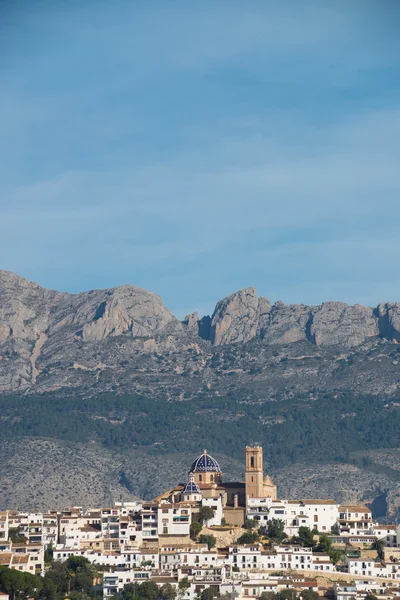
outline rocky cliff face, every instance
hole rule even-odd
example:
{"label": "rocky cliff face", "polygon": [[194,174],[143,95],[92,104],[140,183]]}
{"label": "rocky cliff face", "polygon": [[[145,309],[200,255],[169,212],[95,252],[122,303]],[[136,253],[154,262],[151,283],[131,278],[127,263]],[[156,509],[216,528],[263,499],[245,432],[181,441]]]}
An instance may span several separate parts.
{"label": "rocky cliff face", "polygon": [[316,345],[352,347],[363,343],[366,339],[379,336],[392,340],[400,341],[400,303],[382,304],[376,309],[358,304],[352,307],[342,302],[327,302],[319,306],[289,305],[278,302],[271,306],[268,300],[264,298],[257,299],[255,288],[248,288],[235,293],[218,302],[211,321],[211,342],[216,345],[245,342],[259,335],[267,344],[285,344],[306,340]]}
{"label": "rocky cliff face", "polygon": [[[148,498],[158,490],[149,488],[148,473],[156,470],[160,479],[176,465],[177,452],[182,460],[208,443],[221,445],[219,450],[232,456],[252,438],[261,441],[272,465],[284,467],[299,459],[307,461],[307,473],[297,467],[277,482],[292,488],[297,473],[298,485],[315,481],[315,473],[323,474],[316,485],[300,493],[314,495],[322,493],[342,498],[342,479],[348,475],[356,479],[354,464],[337,467],[337,460],[359,460],[363,470],[350,490],[355,501],[388,497],[390,515],[398,514],[398,453],[385,455],[397,446],[400,407],[400,303],[381,303],[376,309],[330,301],[319,306],[287,305],[258,297],[254,288],[243,289],[218,302],[212,316],[189,315],[180,323],[156,295],[132,286],[73,294],[50,291],[8,272],[0,272],[0,454],[6,456],[0,505],[13,506],[17,500],[40,503],[43,497],[59,499],[61,470],[71,483],[67,502],[86,502],[108,488],[121,492],[127,476],[135,492]],[[94,444],[98,447],[92,460],[107,464],[101,471],[101,486],[94,486],[90,473],[99,474],[98,464],[89,467],[84,456],[93,456]],[[14,477],[14,466],[38,464],[29,478]],[[377,480],[376,450],[384,448],[386,453],[382,458],[386,475]],[[328,472],[308,464],[316,459],[330,463]],[[140,454],[141,468],[129,453],[133,447]],[[363,464],[365,451],[371,452],[372,465]],[[76,461],[76,441],[85,444]],[[117,461],[109,446],[122,452]],[[157,451],[169,460],[158,463]],[[43,479],[43,472],[55,475]],[[38,488],[44,493],[33,497]]]}
{"label": "rocky cliff face", "polygon": [[0,390],[7,391],[26,387],[36,383],[37,378],[42,372],[37,366],[38,359],[44,356],[51,360],[59,355],[70,354],[72,349],[82,340],[86,343],[93,342],[102,342],[108,338],[123,335],[143,337],[159,333],[170,323],[179,325],[178,321],[164,305],[160,297],[154,294],[133,286],[124,286],[113,289],[91,291],[73,295],[45,289],[12,273],[0,271],[0,355],[3,360],[0,364]]}
{"label": "rocky cliff face", "polygon": [[[124,340],[134,340],[139,354],[149,351],[163,354],[192,347],[208,352],[207,347],[245,344],[257,338],[263,345],[278,345],[305,342],[315,346],[353,348],[370,339],[380,338],[400,342],[400,303],[382,303],[375,309],[360,305],[350,306],[340,302],[328,302],[318,306],[286,305],[279,301],[272,305],[267,298],[258,297],[254,288],[243,289],[218,302],[212,316],[200,318],[197,313],[190,314],[181,324],[164,305],[160,297],[137,287],[127,285],[113,289],[97,290],[76,294],[62,293],[45,289],[14,274],[2,271],[0,277],[0,392],[34,388],[38,384],[44,385],[49,372],[55,373],[58,367],[102,371],[103,365],[98,358],[110,338],[121,339],[118,351],[124,361]],[[53,381],[52,386],[61,387],[66,383],[64,375]],[[111,360],[116,361],[116,346]]]}

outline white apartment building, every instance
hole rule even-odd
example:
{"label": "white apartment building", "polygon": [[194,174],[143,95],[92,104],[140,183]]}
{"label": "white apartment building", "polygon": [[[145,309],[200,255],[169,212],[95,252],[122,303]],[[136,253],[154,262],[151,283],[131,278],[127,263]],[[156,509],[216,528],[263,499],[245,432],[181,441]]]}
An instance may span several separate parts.
{"label": "white apartment building", "polygon": [[105,599],[123,591],[125,585],[132,583],[140,583],[151,578],[151,571],[139,570],[116,570],[111,573],[105,573],[103,577],[103,595]]}
{"label": "white apartment building", "polygon": [[260,544],[250,544],[248,545],[240,545],[229,548],[229,556],[232,566],[237,567],[242,571],[259,570],[310,570],[332,572],[335,568],[327,554],[321,553],[313,553],[310,548],[304,548],[300,546],[274,546],[272,550],[263,551]]}
{"label": "white apartment building", "polygon": [[207,498],[203,497],[201,501],[201,507],[207,507],[211,508],[214,512],[214,517],[206,522],[205,524],[207,527],[214,526],[220,526],[223,516],[223,510],[222,499],[221,497],[215,498]]}
{"label": "white apartment building", "polygon": [[400,561],[375,561],[371,559],[353,558],[346,557],[345,560],[349,573],[353,575],[361,576],[378,577],[387,578],[395,580],[400,580]]}
{"label": "white apartment building", "polygon": [[147,502],[142,505],[141,517],[141,521],[142,535],[143,541],[154,541],[158,539],[158,502]]}
{"label": "white apartment building", "polygon": [[373,532],[377,539],[384,541],[386,547],[397,547],[399,544],[398,537],[399,539],[399,534],[400,526],[394,525],[385,525],[373,524]]}
{"label": "white apartment building", "polygon": [[340,533],[345,535],[347,534],[353,536],[359,536],[365,533],[372,533],[372,515],[371,510],[364,506],[350,505],[339,505],[338,524]]}
{"label": "white apartment building", "polygon": [[338,520],[339,513],[338,506],[334,500],[321,500],[315,499],[295,501],[291,500],[278,500],[274,501],[269,498],[248,498],[247,518],[257,520],[261,526],[266,526],[269,519],[280,519],[284,521],[285,525],[285,533],[290,536],[297,536],[299,527],[304,526],[323,532],[329,533]]}
{"label": "white apartment building", "polygon": [[2,511],[4,512],[0,512],[0,542],[8,540],[9,530],[9,522],[8,511]]}
{"label": "white apartment building", "polygon": [[218,565],[219,563],[217,550],[208,550],[207,544],[197,544],[192,546],[188,545],[170,546],[166,546],[160,549],[160,559],[159,568],[163,571],[177,570],[179,575],[180,570],[185,569],[190,569],[203,567],[205,568]]}
{"label": "white apartment building", "polygon": [[[169,535],[188,536],[190,532],[190,527],[192,510],[190,502],[184,502],[171,504],[167,502],[161,502],[158,506],[156,520],[158,535]],[[144,529],[143,532],[143,539],[145,539],[144,534]]]}

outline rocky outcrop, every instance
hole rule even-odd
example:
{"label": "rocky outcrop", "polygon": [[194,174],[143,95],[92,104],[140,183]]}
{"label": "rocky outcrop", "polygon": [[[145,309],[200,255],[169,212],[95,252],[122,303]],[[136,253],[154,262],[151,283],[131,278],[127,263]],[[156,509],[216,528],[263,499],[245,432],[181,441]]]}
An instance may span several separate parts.
{"label": "rocky outcrop", "polygon": [[69,357],[74,361],[78,342],[101,342],[110,337],[125,335],[132,337],[144,337],[159,333],[169,324],[179,323],[157,295],[133,286],[126,286],[105,290],[96,290],[79,294],[62,293],[42,288],[36,284],[9,272],[0,271],[0,392],[34,386],[42,370],[39,364],[43,356],[49,363]]}
{"label": "rocky outcrop", "polygon": [[[288,305],[278,301],[273,306],[267,298],[257,296],[256,289],[249,287],[230,295],[218,302],[212,315],[200,318],[198,313],[192,313],[181,322],[164,306],[161,297],[137,287],[128,285],[110,289],[71,294],[49,290],[9,272],[0,271],[0,392],[40,387],[48,372],[55,373],[61,364],[65,370],[76,364],[83,364],[90,372],[99,362],[98,358],[107,346],[109,338],[122,338],[112,349],[111,363],[126,364],[124,353],[131,351],[123,345],[128,338],[137,341],[137,356],[149,353],[167,354],[181,351],[185,348],[197,348],[199,364],[206,365],[206,358],[201,354],[210,352],[211,347],[245,343],[258,338],[264,345],[277,345],[307,342],[316,346],[355,347],[374,337],[400,342],[400,303],[382,303],[375,309],[360,305],[350,306],[342,302],[327,302],[318,306]],[[63,386],[67,378],[54,376],[52,387]]]}
{"label": "rocky outcrop", "polygon": [[310,326],[310,332],[311,340],[317,345],[342,345],[348,347],[359,345],[368,338],[379,335],[379,328],[378,321],[372,308],[358,304],[354,306],[350,306],[342,302],[327,302],[318,307],[313,310],[312,319]]}
{"label": "rocky outcrop", "polygon": [[265,325],[262,334],[263,339],[269,344],[282,344],[291,343],[307,339],[307,325],[310,318],[310,308],[303,305],[286,305],[281,302],[277,302],[272,307],[269,320]]}
{"label": "rocky outcrop", "polygon": [[84,324],[81,334],[84,341],[99,341],[109,336],[116,336],[128,333],[136,337],[144,337],[160,331],[171,321],[176,320],[170,311],[165,308],[160,297],[154,294],[133,286],[125,286],[109,291],[106,298],[99,303],[90,322]]}
{"label": "rocky outcrop", "polygon": [[39,336],[49,325],[51,321],[50,310],[51,306],[61,298],[63,294],[43,288],[34,283],[7,271],[0,271],[0,343],[15,340],[20,341],[35,342]]}
{"label": "rocky outcrop", "polygon": [[245,342],[256,336],[258,328],[258,319],[259,315],[258,308],[258,300],[255,288],[251,287],[239,291],[229,296],[218,302],[211,319],[211,329],[210,333],[212,343],[216,345]]}
{"label": "rocky outcrop", "polygon": [[304,305],[287,305],[277,301],[272,307],[267,299],[262,297],[258,299],[254,288],[247,288],[229,296],[218,303],[212,317],[210,340],[214,345],[229,344],[247,341],[257,336],[261,337],[266,344],[286,344],[305,340],[317,345],[341,345],[348,347],[359,345],[369,338],[380,335],[382,328],[381,322],[385,321],[385,338],[400,340],[400,304],[380,305],[378,311],[360,304],[350,306],[342,302],[328,302],[318,306],[311,307]]}
{"label": "rocky outcrop", "polygon": [[199,315],[197,311],[186,316],[183,322],[183,324],[187,326],[190,329],[198,329],[199,327]]}
{"label": "rocky outcrop", "polygon": [[400,342],[400,303],[380,303],[376,311],[379,318],[379,329],[381,337]]}

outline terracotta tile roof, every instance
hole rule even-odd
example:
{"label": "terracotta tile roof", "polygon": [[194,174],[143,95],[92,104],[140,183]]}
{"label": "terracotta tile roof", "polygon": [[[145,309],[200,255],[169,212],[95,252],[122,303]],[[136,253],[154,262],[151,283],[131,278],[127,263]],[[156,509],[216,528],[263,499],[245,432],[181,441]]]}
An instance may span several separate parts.
{"label": "terracotta tile roof", "polygon": [[371,513],[371,511],[368,507],[359,505],[350,505],[344,504],[339,506],[339,511],[343,512],[347,511],[354,512],[366,512]]}
{"label": "terracotta tile roof", "polygon": [[305,504],[313,504],[328,505],[332,505],[330,504],[336,505],[336,502],[332,499],[302,499],[301,502]]}

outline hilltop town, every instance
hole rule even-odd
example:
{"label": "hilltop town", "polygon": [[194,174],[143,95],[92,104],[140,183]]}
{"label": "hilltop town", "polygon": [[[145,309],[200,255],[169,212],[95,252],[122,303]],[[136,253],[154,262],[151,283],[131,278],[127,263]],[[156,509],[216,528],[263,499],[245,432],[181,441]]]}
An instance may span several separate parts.
{"label": "hilltop town", "polygon": [[49,599],[63,597],[85,598],[97,592],[106,598],[184,600],[210,600],[215,597],[271,600],[275,597],[290,600],[300,597],[309,600],[324,596],[339,600],[362,599],[375,595],[384,600],[400,596],[400,525],[377,524],[367,506],[340,505],[332,499],[282,499],[270,476],[263,474],[263,448],[254,444],[245,449],[245,481],[225,481],[220,465],[205,449],[188,468],[187,479],[150,501],[116,502],[110,507],[64,507],[44,513],[32,513],[9,509],[0,513],[0,597],[21,598],[31,595]]}

